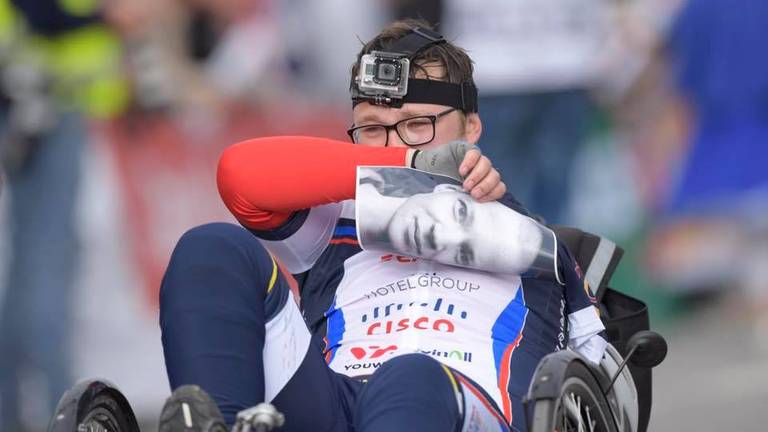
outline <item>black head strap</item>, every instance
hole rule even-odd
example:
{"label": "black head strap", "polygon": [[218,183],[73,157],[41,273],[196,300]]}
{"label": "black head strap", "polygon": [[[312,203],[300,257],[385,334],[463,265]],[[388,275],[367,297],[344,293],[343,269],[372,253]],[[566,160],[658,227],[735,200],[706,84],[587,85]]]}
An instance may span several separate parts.
{"label": "black head strap", "polygon": [[[475,86],[468,82],[461,84],[457,84],[435,80],[410,78],[408,92],[402,99],[392,99],[387,105],[395,108],[399,108],[405,103],[425,103],[449,106],[459,109],[467,113],[473,113],[478,111],[477,96],[477,90]],[[353,107],[358,104],[364,102],[372,102],[370,97],[360,95],[353,91]]]}
{"label": "black head strap", "polygon": [[445,43],[446,41],[443,36],[436,32],[423,28],[417,28],[398,40],[390,46],[386,47],[386,50],[389,51],[403,54],[410,58],[422,50],[434,45]]}

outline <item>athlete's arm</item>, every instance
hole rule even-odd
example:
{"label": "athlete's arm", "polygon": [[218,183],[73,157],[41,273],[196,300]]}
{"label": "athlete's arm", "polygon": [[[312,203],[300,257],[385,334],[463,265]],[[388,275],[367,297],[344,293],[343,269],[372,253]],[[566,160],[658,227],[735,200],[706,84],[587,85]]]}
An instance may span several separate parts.
{"label": "athlete's arm", "polygon": [[559,269],[565,282],[564,291],[565,309],[568,319],[568,346],[595,364],[599,363],[603,355],[607,342],[601,335],[605,328],[600,318],[595,298],[592,293],[591,289],[584,279],[581,269],[573,256],[564,243],[559,242]]}
{"label": "athlete's arm", "polygon": [[268,230],[278,227],[289,219],[295,211],[355,198],[356,166],[406,166],[412,151],[406,148],[363,146],[329,139],[295,136],[252,139],[236,144],[226,149],[220,158],[217,175],[219,193],[227,207],[241,224],[253,230]]}

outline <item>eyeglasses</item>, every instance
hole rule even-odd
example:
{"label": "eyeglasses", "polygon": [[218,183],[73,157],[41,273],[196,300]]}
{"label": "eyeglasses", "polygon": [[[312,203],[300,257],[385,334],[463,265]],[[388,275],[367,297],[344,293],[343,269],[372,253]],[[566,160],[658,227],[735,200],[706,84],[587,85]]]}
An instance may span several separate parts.
{"label": "eyeglasses", "polygon": [[378,145],[388,146],[388,142],[389,132],[394,129],[402,141],[409,146],[416,146],[426,144],[432,141],[435,135],[435,125],[437,120],[456,110],[458,108],[451,108],[437,114],[418,116],[404,119],[389,125],[376,124],[359,126],[350,128],[347,132],[354,144]]}

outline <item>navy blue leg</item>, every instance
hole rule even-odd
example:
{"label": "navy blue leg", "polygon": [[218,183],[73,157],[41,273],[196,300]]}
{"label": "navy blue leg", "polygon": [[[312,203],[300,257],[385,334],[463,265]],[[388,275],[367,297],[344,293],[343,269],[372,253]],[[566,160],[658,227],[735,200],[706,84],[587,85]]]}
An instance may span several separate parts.
{"label": "navy blue leg", "polygon": [[355,411],[355,428],[356,432],[427,431],[444,432],[459,431],[461,427],[461,420],[455,391],[448,374],[438,361],[421,354],[408,354],[391,359],[378,368],[360,394]]}
{"label": "navy blue leg", "polygon": [[298,370],[272,402],[278,410],[285,415],[286,422],[279,432],[301,432],[305,431],[322,432],[343,432],[352,431],[352,411],[355,399],[364,385],[360,382],[332,371],[326,364],[320,351],[311,346],[310,350]]}
{"label": "navy blue leg", "polygon": [[[169,381],[173,389],[185,384],[198,384],[213,397],[229,425],[233,424],[238,411],[265,401],[265,372],[272,381],[281,371],[265,370],[265,352],[285,346],[287,341],[271,339],[285,337],[288,333],[267,333],[268,324],[284,316],[293,306],[285,279],[278,273],[271,290],[267,292],[276,267],[263,246],[248,232],[237,225],[214,223],[194,228],[183,235],[173,253],[161,287],[160,298],[162,338]],[[349,407],[361,384],[333,372],[326,366],[321,351],[311,344],[307,349],[296,345],[296,352],[289,350],[285,356],[299,355],[297,367],[272,402],[286,417],[285,431],[347,431],[350,420]],[[286,324],[304,326],[298,311],[294,311],[299,318]]]}
{"label": "navy blue leg", "polygon": [[165,358],[170,384],[173,389],[185,384],[198,384],[214,398],[229,424],[233,423],[237,411],[264,401],[264,372],[262,354],[265,341],[265,305],[266,290],[273,271],[272,259],[259,243],[243,228],[231,224],[215,223],[194,228],[183,235],[173,253],[161,286],[160,297],[160,321]]}

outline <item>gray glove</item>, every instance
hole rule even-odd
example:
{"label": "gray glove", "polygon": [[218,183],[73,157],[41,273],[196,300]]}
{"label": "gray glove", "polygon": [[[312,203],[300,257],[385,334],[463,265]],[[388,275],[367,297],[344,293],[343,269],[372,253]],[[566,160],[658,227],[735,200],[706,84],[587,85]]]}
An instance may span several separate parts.
{"label": "gray glove", "polygon": [[459,168],[466,154],[469,150],[476,149],[480,151],[479,147],[460,140],[456,140],[442,146],[433,149],[425,150],[418,150],[414,156],[411,165],[414,168],[434,174],[443,175],[462,181],[462,177],[459,173]]}

